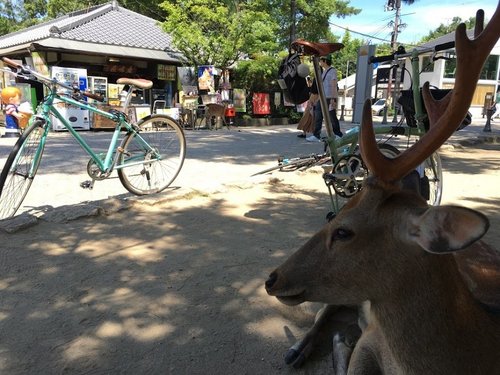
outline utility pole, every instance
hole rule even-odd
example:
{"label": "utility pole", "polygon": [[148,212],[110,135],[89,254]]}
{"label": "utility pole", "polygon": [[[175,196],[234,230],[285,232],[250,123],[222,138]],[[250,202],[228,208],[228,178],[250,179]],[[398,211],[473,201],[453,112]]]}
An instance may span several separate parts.
{"label": "utility pole", "polygon": [[[393,30],[391,36],[391,49],[394,53],[397,49],[397,38],[400,31],[400,27],[405,25],[401,25],[401,0],[388,0],[387,7],[388,10],[395,10],[395,19],[393,23],[392,22]],[[399,66],[398,70],[395,84],[393,90],[392,87],[392,73],[393,72],[389,71],[389,77],[387,93],[387,98],[391,97],[391,89],[392,89],[392,107],[394,111],[394,114],[392,122],[397,122],[397,106],[396,102],[399,91],[400,79]]]}
{"label": "utility pole", "polygon": [[397,37],[399,32],[400,22],[401,4],[401,0],[389,0],[388,7],[390,6],[392,9],[396,11],[395,15],[395,19],[393,23],[393,29],[391,37],[391,47],[392,51],[396,51],[397,47]]}
{"label": "utility pole", "polygon": [[296,39],[296,0],[291,0],[291,16],[290,35],[290,41],[289,45],[291,45]]}

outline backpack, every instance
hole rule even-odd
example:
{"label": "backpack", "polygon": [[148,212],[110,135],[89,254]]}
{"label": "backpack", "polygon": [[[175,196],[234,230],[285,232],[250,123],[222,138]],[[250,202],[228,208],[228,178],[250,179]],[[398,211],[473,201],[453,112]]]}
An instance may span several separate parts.
{"label": "backpack", "polygon": [[[400,96],[397,101],[402,107],[404,115],[406,119],[408,126],[412,127],[416,127],[417,125],[415,117],[415,110],[413,96],[413,92],[410,88],[409,90],[402,90]],[[441,100],[451,89],[431,89],[430,91],[433,98],[437,100]],[[465,117],[461,123],[456,130],[461,130],[472,123],[472,114],[468,111]],[[429,120],[426,116],[424,119],[424,126],[426,131],[430,130],[429,129]],[[424,105],[423,111],[427,115],[427,111]],[[422,92],[422,89],[419,91]],[[423,97],[422,102],[423,104]]]}
{"label": "backpack", "polygon": [[278,83],[283,91],[286,100],[294,104],[300,104],[308,100],[309,96],[309,89],[305,77],[298,76],[297,68],[301,63],[299,54],[295,53],[291,54],[284,58],[281,63],[278,72]]}

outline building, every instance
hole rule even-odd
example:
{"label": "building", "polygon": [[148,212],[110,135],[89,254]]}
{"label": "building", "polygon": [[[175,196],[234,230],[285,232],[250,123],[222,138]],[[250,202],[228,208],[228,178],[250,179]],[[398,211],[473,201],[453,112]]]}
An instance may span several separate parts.
{"label": "building", "polygon": [[[498,41],[484,65],[474,94],[470,109],[469,110],[474,117],[483,115],[483,111],[486,101],[495,100],[500,91],[500,43]],[[420,56],[420,69],[421,73],[420,78],[421,86],[424,82],[429,81],[430,85],[442,89],[449,89],[453,88],[455,81],[455,72],[456,62],[454,49],[445,51],[440,55],[447,59],[439,59],[433,62],[431,53],[425,54]],[[418,47],[424,49],[432,48],[437,45],[454,41],[455,33],[453,32],[441,37],[440,37]],[[410,77],[406,75],[403,88],[408,89],[410,86]],[[468,30],[469,39],[473,37],[473,30]],[[408,58],[406,64],[407,70],[411,66]]]}
{"label": "building", "polygon": [[[484,66],[469,110],[474,117],[482,116],[484,114],[485,102],[494,101],[500,102],[500,42],[497,43],[486,62]],[[419,57],[420,73],[420,84],[423,85],[427,80],[434,88],[445,89],[449,89],[453,88],[455,80],[455,72],[456,62],[454,57],[455,51],[452,49],[447,51],[442,52],[441,55],[450,59],[439,59],[433,62],[431,60],[432,53],[424,54]],[[381,78],[379,73],[381,69],[387,70],[390,64],[382,64],[373,70],[373,77],[371,95],[373,100],[380,98],[386,98],[387,94],[387,81],[388,74]],[[356,76],[355,74],[339,81],[339,87],[341,91],[341,104],[345,104],[346,109],[351,109],[353,101],[352,98],[355,90]],[[417,47],[419,49],[428,49],[437,45],[454,41],[455,32],[453,32]],[[411,82],[411,65],[409,57],[405,62],[406,69],[403,73],[403,82],[402,89],[406,90],[410,88]],[[470,39],[473,35],[473,30],[467,32]],[[394,80],[397,74],[393,73]],[[393,80],[392,85],[396,82]]]}
{"label": "building", "polygon": [[[152,89],[137,96],[135,104],[140,104],[152,106],[155,100],[165,100],[168,106],[175,106],[177,67],[182,65],[182,55],[174,50],[171,37],[162,30],[158,21],[123,8],[115,0],[105,4],[74,12],[32,27],[0,37],[0,55],[34,66],[41,72],[45,71],[49,74],[56,67],[62,69],[83,69],[88,79],[89,90],[105,95],[107,105],[116,105],[120,88],[116,86],[116,80],[121,77],[138,77],[151,80],[154,84]],[[8,77],[0,77],[0,88],[9,84]],[[42,94],[37,92],[38,97]]]}

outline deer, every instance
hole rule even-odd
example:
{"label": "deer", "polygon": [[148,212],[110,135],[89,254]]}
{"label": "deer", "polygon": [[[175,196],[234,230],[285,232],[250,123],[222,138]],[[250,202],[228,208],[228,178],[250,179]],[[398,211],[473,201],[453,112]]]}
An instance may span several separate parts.
{"label": "deer", "polygon": [[[269,275],[265,283],[267,293],[287,305],[297,305],[307,301],[326,303],[325,311],[334,311],[336,306],[364,306],[366,323],[343,371],[349,374],[448,374],[459,375],[482,374],[500,374],[500,316],[484,308],[475,298],[461,272],[456,255],[462,252],[475,251],[489,227],[489,219],[483,214],[469,208],[451,205],[431,206],[415,192],[402,187],[403,179],[447,140],[466,115],[484,62],[500,36],[500,5],[487,25],[483,30],[484,12],[477,11],[474,39],[467,38],[465,24],[458,25],[455,33],[457,64],[455,88],[441,101],[432,98],[427,81],[422,90],[431,128],[419,141],[393,159],[384,156],[377,148],[369,99],[364,103],[360,135],[360,151],[370,173],[361,191],[351,198],[337,215]],[[307,342],[301,344],[297,351],[310,350]],[[497,268],[491,275],[499,280],[500,272]],[[315,324],[312,331],[321,329]],[[319,319],[325,320],[325,313]]]}
{"label": "deer", "polygon": [[229,130],[229,126],[226,121],[225,114],[227,106],[222,104],[212,103],[210,103],[206,105],[204,118],[206,122],[206,126],[210,129],[212,128],[211,122],[213,117],[215,117],[215,129],[217,129],[217,118],[221,118],[223,125],[225,125]]}

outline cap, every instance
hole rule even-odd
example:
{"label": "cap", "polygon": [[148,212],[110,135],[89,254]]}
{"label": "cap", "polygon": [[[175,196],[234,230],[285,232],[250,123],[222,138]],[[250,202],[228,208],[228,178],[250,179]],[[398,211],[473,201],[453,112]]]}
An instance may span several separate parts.
{"label": "cap", "polygon": [[329,64],[331,65],[332,63],[332,57],[331,55],[327,55],[325,56],[321,56],[320,59],[324,60]]}

